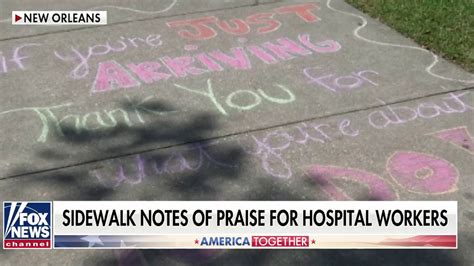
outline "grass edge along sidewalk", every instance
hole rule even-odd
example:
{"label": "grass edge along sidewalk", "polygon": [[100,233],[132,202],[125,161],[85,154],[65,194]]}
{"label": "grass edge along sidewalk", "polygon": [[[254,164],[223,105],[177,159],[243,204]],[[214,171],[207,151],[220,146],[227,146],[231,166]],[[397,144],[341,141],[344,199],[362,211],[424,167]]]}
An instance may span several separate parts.
{"label": "grass edge along sidewalk", "polygon": [[424,47],[431,50],[447,59],[451,60],[459,64],[468,71],[474,72],[474,2],[471,0],[344,0],[364,12],[388,25],[404,35],[411,38]]}

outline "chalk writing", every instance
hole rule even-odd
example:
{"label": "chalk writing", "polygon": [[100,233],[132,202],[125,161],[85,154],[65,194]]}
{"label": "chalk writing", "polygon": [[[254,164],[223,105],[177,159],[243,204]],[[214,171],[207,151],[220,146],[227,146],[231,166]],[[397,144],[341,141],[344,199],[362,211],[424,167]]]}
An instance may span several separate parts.
{"label": "chalk writing", "polygon": [[70,76],[75,79],[85,78],[89,73],[89,63],[92,58],[103,56],[113,53],[120,53],[132,48],[139,48],[143,47],[154,48],[161,46],[163,43],[161,39],[161,35],[155,34],[150,34],[144,38],[138,37],[126,37],[120,36],[120,38],[114,41],[108,41],[102,44],[93,45],[88,47],[83,51],[79,48],[72,46],[70,47],[70,51],[66,52],[62,52],[54,51],[55,56],[59,59],[63,61],[75,64],[74,69],[70,72]]}
{"label": "chalk writing", "polygon": [[439,194],[452,192],[457,190],[456,184],[459,176],[458,171],[455,166],[443,159],[431,155],[408,151],[396,151],[389,159],[387,163],[387,171],[397,184],[412,192],[430,194]]}
{"label": "chalk writing", "polygon": [[199,18],[171,21],[167,22],[167,25],[172,28],[185,28],[178,31],[178,33],[182,38],[194,40],[207,40],[215,37],[219,34],[212,25],[216,26],[222,31],[228,34],[235,35],[241,35],[248,34],[251,30],[251,26],[259,26],[255,31],[259,34],[264,34],[276,31],[281,27],[282,23],[274,17],[278,14],[294,14],[306,23],[312,23],[321,20],[311,12],[320,7],[315,3],[307,3],[305,4],[300,4],[284,6],[274,9],[270,12],[257,13],[249,16],[245,19],[234,18],[227,20],[229,21],[219,19],[214,16],[208,16]]}
{"label": "chalk writing", "polygon": [[[360,130],[354,125],[350,119],[344,117],[336,121],[328,123],[304,122],[263,133],[250,135],[248,139],[236,140],[237,144],[245,153],[258,158],[258,163],[264,172],[270,176],[283,179],[287,179],[293,176],[293,167],[284,154],[296,146],[309,147],[316,143],[325,144],[341,137],[356,137],[360,135]],[[180,152],[175,152],[171,156],[154,158],[136,156],[131,163],[130,159],[114,160],[110,161],[115,173],[107,178],[97,171],[94,175],[100,182],[109,187],[117,187],[123,184],[137,184],[143,182],[146,177],[167,174],[186,173],[198,171],[206,164],[221,167],[235,167],[235,165],[219,161],[212,154],[209,146],[202,150],[194,148],[194,157],[189,153],[186,157]],[[457,169],[449,162],[431,155],[409,152],[397,152],[387,160],[387,169],[397,185],[410,192],[430,194],[448,193],[455,190],[458,176]],[[350,199],[352,198],[332,181],[339,180],[357,183],[367,188],[370,192],[371,199],[397,199],[398,195],[390,182],[373,173],[356,169],[332,166],[313,165],[312,171],[308,172],[315,180],[324,185],[323,189],[330,199]],[[452,114],[473,110],[462,98],[470,92],[457,92],[441,99],[445,110],[453,110]],[[212,100],[213,89],[209,91],[201,91],[202,96]],[[415,103],[419,106],[429,106],[430,102]],[[263,99],[261,92],[254,92],[253,97],[257,95]],[[442,182],[436,183],[442,176],[447,179]],[[158,159],[158,166],[153,166]],[[127,175],[126,170],[132,173]]]}
{"label": "chalk writing", "polygon": [[[173,174],[197,172],[203,168],[212,166],[217,167],[232,168],[237,166],[217,159],[209,150],[209,147],[216,145],[216,143],[198,143],[179,151],[175,150],[172,154],[161,157],[157,156],[136,155],[133,159],[133,163],[126,159],[113,159],[108,162],[113,169],[111,175],[107,176],[97,169],[92,171],[92,173],[100,183],[109,188],[116,188],[124,184],[134,185],[142,183],[147,177]],[[129,170],[131,164],[133,169]],[[110,171],[105,171],[109,173]]]}
{"label": "chalk writing", "polygon": [[14,70],[19,70],[23,71],[27,69],[26,68],[24,61],[29,58],[31,57],[25,53],[25,49],[26,51],[28,47],[35,47],[43,45],[39,43],[26,43],[14,48],[12,51],[12,54],[10,58],[6,58],[8,56],[2,53],[4,52],[0,51],[0,74],[5,73],[7,73],[13,69]]}
{"label": "chalk writing", "polygon": [[288,130],[278,130],[272,131],[259,138],[252,136],[254,144],[253,150],[246,149],[246,153],[260,157],[262,167],[269,176],[280,178],[290,178],[293,174],[291,166],[284,157],[282,153],[293,145],[305,145],[311,143],[324,143],[332,141],[332,135],[340,134],[346,136],[354,137],[359,135],[359,130],[353,128],[349,119],[343,119],[339,121],[337,128],[325,123],[301,123],[292,127]]}
{"label": "chalk writing", "polygon": [[37,140],[39,142],[46,142],[47,138],[48,135],[50,131],[49,128],[48,118],[51,117],[56,120],[58,120],[57,119],[52,111],[52,110],[65,107],[72,105],[72,103],[66,103],[68,104],[57,105],[59,106],[41,107],[28,107],[15,109],[4,111],[0,113],[0,117],[2,115],[23,111],[31,111],[35,113],[37,115],[41,122],[43,126],[40,134]]}
{"label": "chalk writing", "polygon": [[[71,134],[79,134],[101,130],[114,128],[121,125],[132,127],[138,124],[145,124],[146,122],[144,118],[144,114],[163,115],[176,112],[174,110],[168,111],[162,111],[154,110],[145,105],[154,97],[150,96],[139,102],[134,102],[127,98],[130,103],[130,109],[126,110],[122,108],[118,108],[109,110],[103,110],[91,112],[84,114],[72,114],[60,115],[58,111],[62,110],[67,107],[71,107],[73,103],[68,103],[60,105],[47,107],[28,107],[9,110],[0,112],[0,116],[13,113],[26,111],[34,113],[41,123],[41,130],[36,142],[45,143],[50,135],[65,136],[66,133]],[[69,131],[65,132],[66,128]]]}
{"label": "chalk writing", "polygon": [[[442,115],[446,115],[456,113],[462,113],[474,110],[474,107],[463,101],[462,97],[470,93],[468,92],[454,92],[443,98],[442,102],[438,104],[431,102],[423,102],[414,107],[402,106],[392,106],[388,105],[381,109],[371,112],[368,117],[370,125],[375,128],[380,129],[386,128],[392,125],[397,125],[402,124],[419,119],[432,119]],[[381,103],[386,104],[382,100]]]}
{"label": "chalk writing", "polygon": [[140,85],[140,83],[125,70],[122,66],[118,64],[114,61],[109,61],[105,62],[101,62],[98,66],[99,70],[96,77],[93,86],[94,88],[94,92],[101,92],[106,91],[123,88],[132,88]]}
{"label": "chalk writing", "polygon": [[[78,135],[106,130],[124,126],[130,128],[139,125],[146,125],[149,121],[145,120],[144,115],[163,116],[176,113],[178,110],[156,110],[148,105],[154,97],[150,96],[140,101],[132,101],[127,95],[125,98],[128,103],[128,108],[119,108],[98,110],[82,114],[67,112],[66,107],[72,107],[73,103],[68,103],[60,105],[47,107],[28,107],[9,110],[0,112],[0,116],[20,112],[29,111],[38,119],[42,126],[37,142],[45,143],[51,134],[58,136]],[[269,88],[259,88],[255,90],[237,90],[232,92],[221,102],[216,95],[211,81],[209,78],[204,89],[198,88],[191,88],[178,84],[174,84],[175,88],[188,92],[198,100],[209,100],[210,106],[215,108],[215,111],[222,115],[228,115],[230,110],[245,111],[249,111],[257,107],[262,104],[274,104],[279,105],[293,103],[296,99],[295,95],[286,85],[276,84]],[[115,69],[116,75],[120,75],[120,69]],[[120,82],[134,82],[134,80],[126,80]],[[224,91],[220,89],[217,91]]]}
{"label": "chalk writing", "polygon": [[[331,141],[335,132],[328,132],[332,128],[327,124],[323,123],[319,124],[315,123],[301,123],[294,127],[301,136],[299,138],[294,136],[295,133],[279,130],[269,132],[263,137],[259,138],[252,136],[255,146],[254,150],[247,153],[259,156],[263,170],[269,175],[278,178],[290,178],[293,174],[291,165],[284,157],[283,152],[290,148],[294,144],[321,143],[323,144]],[[464,98],[470,92],[454,92],[443,98],[440,104],[429,101],[418,103],[415,107],[405,106],[397,106],[399,107],[388,106],[378,109],[367,116],[368,122],[371,127],[378,129],[384,129],[393,124],[397,124],[401,125],[417,119],[432,119],[440,115],[450,115],[474,110],[474,108],[465,102]],[[355,137],[359,135],[360,131],[353,126],[351,120],[344,118],[339,121],[338,133],[344,136]],[[384,124],[380,124],[379,117],[375,117],[382,114],[387,118]],[[406,109],[411,115],[408,120],[401,111]],[[440,110],[439,113],[429,113],[430,110]],[[388,113],[385,109],[389,110]]]}
{"label": "chalk writing", "polygon": [[309,78],[309,84],[316,84],[323,88],[328,90],[332,92],[343,92],[358,89],[364,86],[379,86],[376,82],[369,78],[369,76],[380,75],[376,71],[370,70],[365,70],[353,72],[349,75],[339,76],[333,73],[327,73],[321,74],[321,73],[316,76],[315,72],[321,68],[319,67],[311,67],[309,68],[305,68],[303,72],[304,72],[305,76]]}
{"label": "chalk writing", "polygon": [[455,128],[440,131],[430,134],[431,135],[437,138],[450,143],[474,155],[474,139],[471,135],[466,126]]}
{"label": "chalk writing", "polygon": [[[123,159],[114,159],[107,162],[107,171],[97,169],[90,172],[100,183],[109,188],[116,188],[125,184],[132,185],[136,185],[145,181],[147,177],[185,173],[197,172],[201,170],[205,167],[222,167],[226,168],[239,166],[219,160],[217,156],[210,149],[220,143],[215,142],[213,143],[198,143],[191,147],[187,146],[183,149],[164,156],[142,155],[137,155],[132,158],[128,157]],[[306,143],[315,142],[323,143],[331,139],[329,135],[335,130],[339,130],[343,135],[356,136],[359,132],[352,129],[350,120],[344,119],[338,124],[337,129],[333,129],[329,124],[314,124],[310,125],[303,123],[296,125],[292,130],[296,132],[272,132],[266,135],[263,139],[259,139],[254,136],[252,138],[254,142],[251,149],[246,149],[242,146],[246,153],[260,157],[264,168],[267,172],[273,176],[281,178],[288,178],[292,175],[291,167],[287,161],[281,157],[281,152],[289,148],[291,143],[305,145]],[[280,168],[276,168],[279,164],[284,165]]]}
{"label": "chalk writing", "polygon": [[[171,78],[184,78],[188,76],[195,76],[215,72],[219,72],[226,69],[241,70],[248,70],[252,69],[252,64],[251,57],[266,64],[273,64],[303,56],[308,56],[314,53],[334,53],[340,50],[341,46],[338,42],[331,40],[327,40],[313,43],[310,39],[309,34],[300,34],[296,41],[289,38],[280,38],[273,42],[266,42],[261,45],[251,45],[247,47],[232,47],[229,52],[224,52],[220,50],[176,57],[165,56],[160,58],[159,61],[149,61],[138,63],[126,64],[132,73],[126,70],[122,65],[115,61],[108,61],[99,63],[96,77],[92,87],[92,93],[103,92],[107,92],[116,89],[126,89],[139,86],[143,83],[150,84],[160,81],[165,81]],[[135,74],[137,78],[133,77],[131,73]]]}
{"label": "chalk writing", "polygon": [[[261,89],[257,89],[258,94],[250,90],[237,90],[228,95],[226,99],[226,103],[228,107],[243,111],[251,110],[261,104],[263,98],[267,101],[272,103],[281,104],[287,104],[295,101],[295,96],[290,89],[283,85],[279,84],[274,84],[274,86],[280,89],[285,92],[288,96],[285,98],[278,98],[273,96],[269,96],[265,91]],[[207,89],[205,90],[192,89],[182,85],[174,84],[176,87],[195,94],[206,97],[215,107],[217,111],[224,115],[228,115],[228,113],[224,107],[217,99],[215,95],[211,80],[209,78],[207,81]],[[250,99],[250,103],[237,103],[238,98],[244,98]]]}
{"label": "chalk writing", "polygon": [[368,189],[368,196],[370,200],[397,200],[398,196],[396,192],[389,182],[386,181],[378,175],[357,169],[333,166],[313,165],[308,168],[307,172],[318,184],[331,200],[355,200],[349,196],[341,189],[336,186],[333,181],[336,179],[355,182],[362,185]]}

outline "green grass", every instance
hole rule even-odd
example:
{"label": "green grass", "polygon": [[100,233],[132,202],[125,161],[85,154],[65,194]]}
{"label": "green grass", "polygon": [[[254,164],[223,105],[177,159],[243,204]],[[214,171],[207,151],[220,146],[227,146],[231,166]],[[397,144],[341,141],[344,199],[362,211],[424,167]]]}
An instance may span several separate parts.
{"label": "green grass", "polygon": [[474,0],[345,0],[349,3],[373,17],[377,18],[406,36],[411,38],[421,45],[433,51],[438,54],[459,64],[469,71],[474,72]]}

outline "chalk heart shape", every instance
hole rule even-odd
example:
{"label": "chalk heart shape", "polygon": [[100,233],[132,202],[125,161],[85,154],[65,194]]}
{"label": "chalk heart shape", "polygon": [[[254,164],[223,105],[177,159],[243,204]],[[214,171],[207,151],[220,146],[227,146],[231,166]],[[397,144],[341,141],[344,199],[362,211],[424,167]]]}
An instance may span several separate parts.
{"label": "chalk heart shape", "polygon": [[425,194],[441,194],[453,192],[457,190],[457,184],[459,176],[458,169],[448,161],[429,154],[420,153],[408,151],[397,151],[387,160],[387,170],[390,175],[397,184],[411,192]]}
{"label": "chalk heart shape", "polygon": [[368,189],[369,193],[368,198],[371,200],[396,200],[399,198],[396,191],[391,184],[376,174],[357,169],[344,167],[319,165],[312,165],[307,167],[306,173],[314,179],[331,200],[355,200],[347,195],[342,188],[337,187],[332,181],[335,180],[343,180],[351,182],[355,182],[364,186]]}

